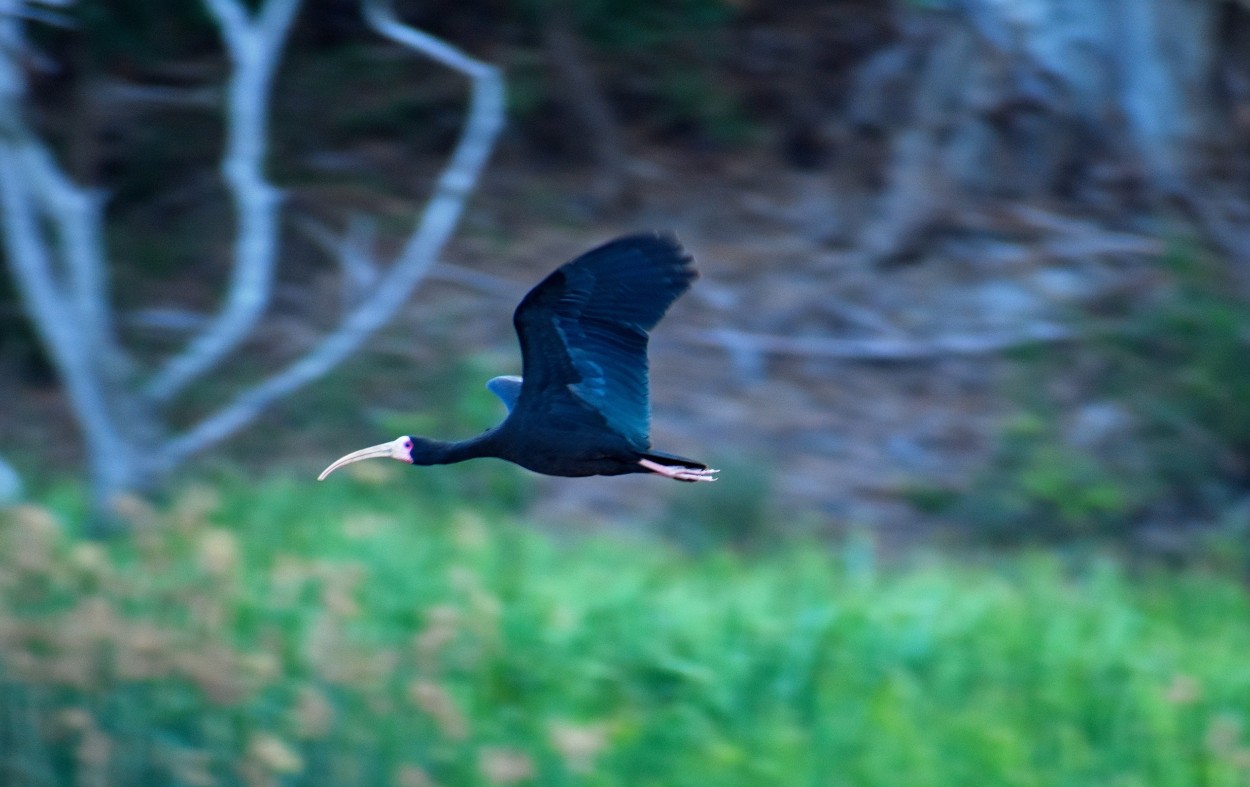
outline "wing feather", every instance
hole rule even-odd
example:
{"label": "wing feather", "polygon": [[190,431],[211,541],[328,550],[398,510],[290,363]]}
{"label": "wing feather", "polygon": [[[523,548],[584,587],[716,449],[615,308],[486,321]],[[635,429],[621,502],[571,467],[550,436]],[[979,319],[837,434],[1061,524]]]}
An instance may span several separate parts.
{"label": "wing feather", "polygon": [[523,385],[514,411],[593,422],[600,420],[639,449],[649,446],[648,333],[697,276],[692,260],[671,234],[643,234],[622,237],[596,248],[563,265],[531,290],[518,307],[513,317],[523,353]]}
{"label": "wing feather", "polygon": [[507,410],[511,411],[516,404],[522,384],[522,378],[517,376],[510,375],[494,377],[486,383],[486,388],[497,396],[504,404]]}

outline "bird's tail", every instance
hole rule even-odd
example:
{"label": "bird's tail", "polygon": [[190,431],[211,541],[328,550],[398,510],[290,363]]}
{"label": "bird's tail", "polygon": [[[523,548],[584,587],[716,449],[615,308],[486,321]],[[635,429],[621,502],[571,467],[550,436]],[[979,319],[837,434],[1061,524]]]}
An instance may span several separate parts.
{"label": "bird's tail", "polygon": [[658,451],[650,450],[641,454],[641,458],[647,459],[662,465],[675,466],[681,466],[698,470],[705,470],[709,467],[703,463],[676,455]]}

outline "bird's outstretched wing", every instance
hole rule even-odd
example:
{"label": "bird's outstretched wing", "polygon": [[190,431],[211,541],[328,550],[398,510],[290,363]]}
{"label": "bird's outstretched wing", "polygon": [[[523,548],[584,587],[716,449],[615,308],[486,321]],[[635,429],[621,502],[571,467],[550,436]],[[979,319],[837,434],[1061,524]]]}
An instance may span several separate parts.
{"label": "bird's outstretched wing", "polygon": [[587,407],[603,418],[609,428],[642,450],[649,444],[648,334],[675,300],[688,289],[697,275],[692,260],[672,235],[655,233],[625,236],[593,249],[560,267],[525,295],[513,316],[523,355],[523,385],[513,414],[531,413],[536,416],[576,419]]}

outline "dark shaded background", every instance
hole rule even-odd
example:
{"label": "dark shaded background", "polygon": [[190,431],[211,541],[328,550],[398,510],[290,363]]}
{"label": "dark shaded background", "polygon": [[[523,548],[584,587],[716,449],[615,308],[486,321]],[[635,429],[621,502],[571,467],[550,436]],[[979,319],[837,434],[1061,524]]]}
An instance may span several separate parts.
{"label": "dark shaded background", "polygon": [[[499,416],[477,381],[517,367],[508,319],[514,301],[549,268],[613,234],[639,228],[673,228],[696,255],[705,277],[654,335],[655,442],[728,469],[708,515],[685,510],[677,492],[634,478],[606,484],[542,479],[526,505],[540,520],[678,523],[676,537],[698,541],[705,526],[751,542],[785,521],[828,533],[865,526],[906,541],[946,524],[980,539],[1113,537],[1147,549],[1183,554],[1227,512],[1244,510],[1250,474],[1245,284],[1249,13],[1243,4],[1156,2],[1140,13],[1074,3],[605,2],[434,2],[401,9],[408,20],[507,70],[510,124],[446,259],[460,274],[427,282],[399,321],[334,379],[300,395],[200,465],[316,469],[342,449],[394,428],[461,436]],[[82,3],[70,10],[78,28],[33,30],[53,68],[32,70],[34,116],[77,180],[107,189],[113,287],[131,339],[153,355],[174,347],[218,300],[233,232],[216,169],[221,137],[215,94],[225,66],[215,30],[197,4]],[[275,92],[270,174],[288,195],[280,291],[262,332],[221,378],[250,380],[307,345],[339,298],[334,268],[304,229],[308,217],[341,229],[357,211],[378,215],[382,245],[401,240],[463,118],[464,81],[371,36],[353,3],[322,0],[300,13]],[[0,282],[5,451],[35,482],[73,471],[81,450],[49,368],[8,284]],[[217,397],[212,380],[184,406],[190,415]],[[126,91],[137,85],[168,89],[157,100]]]}
{"label": "dark shaded background", "polygon": [[[506,70],[509,123],[450,245],[397,319],[345,363],[150,489],[111,498],[116,538],[95,537],[84,438],[7,273],[0,276],[0,471],[12,463],[25,492],[0,489],[0,785],[551,785],[1244,784],[1250,772],[1250,596],[1250,307],[1250,6],[1228,0],[869,1],[403,2],[403,18]],[[29,25],[29,118],[74,180],[105,195],[112,298],[140,380],[219,311],[233,261],[234,213],[219,171],[226,60],[215,28],[199,4],[92,0],[61,8],[73,26]],[[154,419],[183,428],[303,354],[336,325],[354,294],[329,244],[372,223],[379,258],[403,245],[465,120],[466,82],[371,33],[352,2],[308,0],[297,19],[274,91],[268,177],[284,191],[278,288],[254,337]],[[408,433],[465,438],[503,417],[484,380],[520,370],[510,316],[522,293],[558,264],[613,236],[646,228],[673,229],[695,256],[703,276],[652,335],[654,443],[722,468],[718,484],[677,484],[653,477],[550,479],[493,460],[414,470],[395,462],[361,462],[319,484],[315,474],[343,452]]]}

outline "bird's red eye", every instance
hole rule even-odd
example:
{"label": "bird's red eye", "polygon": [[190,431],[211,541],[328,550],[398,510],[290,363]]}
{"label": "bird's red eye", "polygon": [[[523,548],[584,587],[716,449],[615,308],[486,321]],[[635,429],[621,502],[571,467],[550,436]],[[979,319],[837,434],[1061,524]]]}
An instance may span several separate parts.
{"label": "bird's red eye", "polygon": [[405,440],[404,443],[404,448],[409,450],[411,449],[413,445],[411,440]]}

